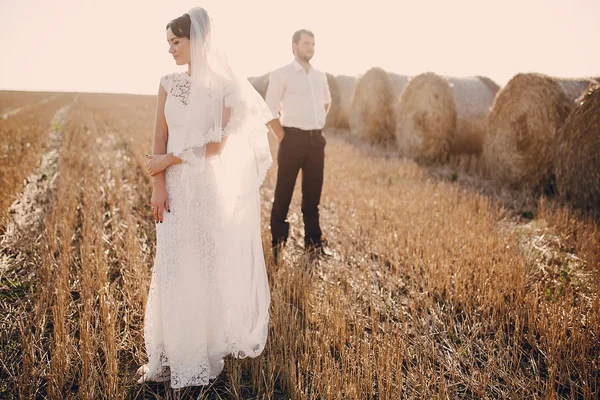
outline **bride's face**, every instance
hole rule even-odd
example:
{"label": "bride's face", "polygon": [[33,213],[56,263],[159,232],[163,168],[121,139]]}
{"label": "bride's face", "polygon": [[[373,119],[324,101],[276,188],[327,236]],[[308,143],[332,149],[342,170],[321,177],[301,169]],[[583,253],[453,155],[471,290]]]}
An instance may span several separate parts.
{"label": "bride's face", "polygon": [[186,37],[179,37],[175,36],[170,27],[167,30],[167,38],[169,45],[169,52],[173,57],[177,65],[185,65],[190,63],[190,40]]}

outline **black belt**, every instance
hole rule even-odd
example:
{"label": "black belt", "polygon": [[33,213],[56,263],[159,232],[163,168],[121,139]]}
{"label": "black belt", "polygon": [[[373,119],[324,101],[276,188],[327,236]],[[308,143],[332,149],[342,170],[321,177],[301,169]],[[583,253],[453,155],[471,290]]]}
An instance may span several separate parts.
{"label": "black belt", "polygon": [[319,129],[311,130],[303,130],[299,128],[291,127],[284,127],[283,126],[284,130],[295,131],[305,134],[309,136],[321,136],[322,132],[323,131]]}

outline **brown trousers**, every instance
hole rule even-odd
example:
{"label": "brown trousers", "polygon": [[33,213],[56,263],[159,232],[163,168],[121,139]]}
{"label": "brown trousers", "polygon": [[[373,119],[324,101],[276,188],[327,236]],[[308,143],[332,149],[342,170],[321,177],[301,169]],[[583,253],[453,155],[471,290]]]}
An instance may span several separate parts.
{"label": "brown trousers", "polygon": [[305,245],[321,245],[322,232],[319,223],[319,206],[323,182],[324,170],[324,152],[326,141],[320,130],[306,131],[296,128],[284,127],[285,135],[279,147],[278,156],[278,167],[277,182],[271,216],[271,221],[272,242],[273,246],[286,242],[289,234],[289,224],[286,219],[298,173],[302,169],[302,208],[305,232]]}

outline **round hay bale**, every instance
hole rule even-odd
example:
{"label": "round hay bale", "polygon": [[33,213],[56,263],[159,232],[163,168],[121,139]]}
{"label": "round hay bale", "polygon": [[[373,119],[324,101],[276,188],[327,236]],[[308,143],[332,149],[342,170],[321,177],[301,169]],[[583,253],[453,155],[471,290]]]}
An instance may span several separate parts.
{"label": "round hay bale", "polygon": [[582,93],[575,100],[575,106],[581,105],[581,103],[585,98],[591,90],[592,91],[599,83],[600,85],[600,81],[592,79],[590,79],[589,84],[588,84],[586,89],[582,91]]}
{"label": "round hay bale", "polygon": [[393,90],[395,98],[396,99],[400,96],[405,86],[406,86],[410,79],[411,78],[407,76],[394,73],[389,73],[389,75],[393,85]]}
{"label": "round hay bale", "polygon": [[487,119],[499,86],[489,78],[485,77],[459,78],[452,78],[447,78],[450,83],[453,97],[456,107],[456,119],[457,121],[455,133],[451,136],[450,149],[453,154],[481,154],[483,146],[483,139],[487,123]]}
{"label": "round hay bale", "polygon": [[248,78],[251,84],[263,98],[263,100],[266,96],[266,94],[269,82],[269,74],[266,74],[261,76]]}
{"label": "round hay bale", "polygon": [[483,76],[476,76],[476,78],[482,81],[492,92],[496,93],[500,90],[500,86],[490,78]]}
{"label": "round hay bale", "polygon": [[487,115],[492,104],[497,86],[488,77],[486,82],[481,78],[465,78],[445,77],[429,72],[410,79],[402,94],[396,103],[396,138],[401,154],[427,162],[444,161],[450,153],[468,153],[477,154],[481,153]]}
{"label": "round hay bale", "polygon": [[325,126],[326,128],[330,128],[337,129],[339,125],[342,115],[342,111],[340,101],[340,90],[336,79],[332,74],[326,73],[329,89],[331,97],[331,102],[330,107],[328,111]]}
{"label": "round hay bale", "polygon": [[556,139],[555,166],[554,171],[556,179],[556,188],[561,197],[576,207],[597,213],[600,211],[600,84],[594,83],[580,98],[579,103],[574,107],[564,125],[559,129]]}
{"label": "round hay bale", "polygon": [[425,73],[416,76],[410,80],[396,103],[396,138],[399,149],[403,155],[426,161],[436,161],[445,159],[449,152],[450,138],[456,127],[455,107],[450,88],[447,81],[442,77],[432,73]]}
{"label": "round hay bale", "polygon": [[393,102],[394,96],[393,89],[393,85],[387,72],[380,68],[376,67],[367,71],[363,76],[359,78],[353,92],[349,117],[349,123],[352,134],[362,139],[372,143],[381,144],[387,144],[394,140],[394,127]]}
{"label": "round hay bale", "polygon": [[576,99],[586,92],[588,88],[596,82],[595,80],[591,79],[557,79],[558,82],[568,99],[574,102],[576,101]]}
{"label": "round hay bale", "polygon": [[350,110],[351,100],[354,87],[356,83],[357,79],[356,77],[346,76],[337,76],[336,81],[339,92],[340,100],[340,111],[338,121],[338,129],[349,129],[349,122],[348,117]]}
{"label": "round hay bale", "polygon": [[575,103],[573,96],[580,84],[571,80],[563,82],[557,79],[540,74],[526,73],[515,75],[497,95],[491,112],[489,116],[483,148],[483,158],[487,171],[492,178],[504,184],[520,188],[534,188],[549,182],[557,132],[564,122]]}

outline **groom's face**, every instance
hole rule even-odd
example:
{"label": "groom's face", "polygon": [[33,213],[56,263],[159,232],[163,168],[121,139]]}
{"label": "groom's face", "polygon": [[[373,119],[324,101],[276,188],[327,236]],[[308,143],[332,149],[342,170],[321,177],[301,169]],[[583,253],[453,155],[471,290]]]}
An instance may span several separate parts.
{"label": "groom's face", "polygon": [[293,43],[293,49],[294,53],[297,57],[306,61],[310,61],[314,55],[314,51],[315,43],[314,38],[309,35],[302,33],[298,42],[299,43]]}

